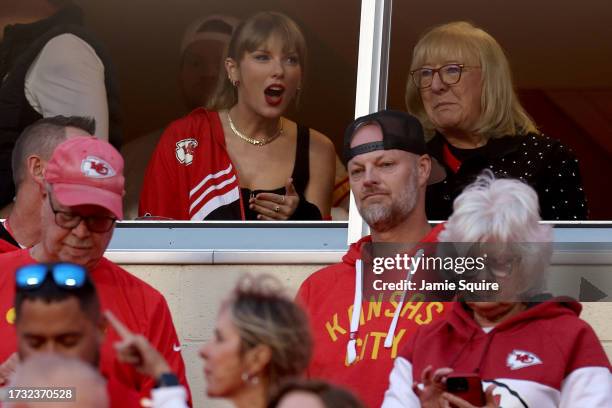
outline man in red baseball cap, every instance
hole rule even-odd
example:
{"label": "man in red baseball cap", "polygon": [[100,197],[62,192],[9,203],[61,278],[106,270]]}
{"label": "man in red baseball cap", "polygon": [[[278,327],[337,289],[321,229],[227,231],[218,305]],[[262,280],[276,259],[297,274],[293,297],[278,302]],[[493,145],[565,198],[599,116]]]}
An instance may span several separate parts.
{"label": "man in red baseball cap", "polygon": [[[123,217],[122,202],[124,184],[123,169],[124,163],[120,154],[107,142],[91,137],[80,136],[69,139],[58,146],[47,164],[41,189],[43,204],[41,208],[41,241],[31,248],[0,255],[0,317],[0,336],[4,339],[0,344],[0,361],[5,361],[15,350],[14,310],[13,305],[15,283],[14,272],[20,266],[36,263],[71,262],[86,267],[97,289],[103,309],[110,310],[124,322],[131,331],[142,334],[161,352],[169,363],[173,372],[178,373],[178,381],[186,386],[185,367],[180,352],[180,346],[166,301],[158,291],[107,259],[103,255],[111,239],[116,221]],[[109,331],[103,344],[100,365],[101,372],[107,377],[115,377],[124,384],[136,390],[144,397],[148,395],[156,380],[142,376],[131,367],[120,363],[116,360],[113,345],[119,339],[114,331]]]}

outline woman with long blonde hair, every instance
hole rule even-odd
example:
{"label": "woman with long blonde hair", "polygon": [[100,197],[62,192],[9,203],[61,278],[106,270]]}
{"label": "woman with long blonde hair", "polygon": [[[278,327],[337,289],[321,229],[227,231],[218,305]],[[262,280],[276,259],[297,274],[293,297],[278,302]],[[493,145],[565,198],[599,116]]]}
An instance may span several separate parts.
{"label": "woman with long blonde hair", "polygon": [[335,173],[335,152],[332,142],[321,133],[297,124],[283,116],[301,92],[306,52],[304,36],[295,22],[283,14],[272,12],[263,12],[250,17],[237,27],[231,39],[223,73],[215,93],[205,109],[197,109],[187,116],[170,124],[162,137],[148,167],[139,207],[139,214],[185,220],[315,220],[329,217]]}

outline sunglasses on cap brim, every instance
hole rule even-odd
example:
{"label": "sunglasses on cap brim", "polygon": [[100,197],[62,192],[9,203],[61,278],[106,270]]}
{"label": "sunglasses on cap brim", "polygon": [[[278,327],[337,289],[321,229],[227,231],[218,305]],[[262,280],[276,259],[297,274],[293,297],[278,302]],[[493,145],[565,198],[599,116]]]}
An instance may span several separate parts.
{"label": "sunglasses on cap brim", "polygon": [[75,289],[83,287],[87,280],[87,272],[82,266],[69,263],[62,263],[44,264],[33,264],[24,266],[17,269],[15,277],[16,279],[16,285],[18,289],[33,290],[39,288],[45,281],[50,272],[54,283],[59,287],[65,289]]}

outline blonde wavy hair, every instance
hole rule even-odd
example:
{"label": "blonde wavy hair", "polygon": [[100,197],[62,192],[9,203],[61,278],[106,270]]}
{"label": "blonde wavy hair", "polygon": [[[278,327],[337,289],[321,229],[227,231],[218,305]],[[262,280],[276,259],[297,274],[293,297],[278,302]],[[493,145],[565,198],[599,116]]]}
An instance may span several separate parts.
{"label": "blonde wavy hair", "polygon": [[[239,25],[234,32],[228,46],[227,57],[233,59],[239,66],[245,53],[254,51],[263,45],[271,38],[275,37],[281,39],[284,43],[283,52],[296,52],[303,72],[306,60],[306,42],[302,32],[299,27],[292,19],[281,13],[268,11],[258,13],[250,17]],[[210,110],[218,110],[229,109],[237,103],[237,91],[229,79],[226,70],[222,69],[219,74],[215,91],[206,104],[206,108]]]}
{"label": "blonde wavy hair", "polygon": [[[509,62],[501,46],[490,34],[468,22],[460,21],[437,26],[426,32],[419,40],[414,49],[410,70],[414,70],[434,61],[459,61],[468,65],[481,66],[482,76],[481,116],[472,131],[487,138],[492,138],[537,132],[536,125],[521,105],[514,89]],[[421,120],[428,138],[432,137],[435,131],[433,123],[429,120],[422,102],[420,93],[409,76],[407,81],[405,99],[407,110]]]}
{"label": "blonde wavy hair", "polygon": [[246,275],[241,278],[227,301],[223,305],[230,313],[232,322],[238,330],[241,340],[241,354],[261,344],[268,346],[271,351],[271,358],[265,371],[268,378],[269,394],[274,393],[283,380],[300,376],[307,367],[312,353],[313,343],[306,313],[286,294],[282,285],[276,278],[266,274],[256,276]]}

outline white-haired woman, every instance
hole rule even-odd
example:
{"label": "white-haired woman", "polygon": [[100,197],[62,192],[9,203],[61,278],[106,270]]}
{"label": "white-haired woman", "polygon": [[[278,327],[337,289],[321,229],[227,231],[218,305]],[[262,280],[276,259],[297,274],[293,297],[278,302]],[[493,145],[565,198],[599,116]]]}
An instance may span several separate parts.
{"label": "white-haired woman", "polygon": [[444,181],[429,186],[427,192],[427,213],[429,219],[446,219],[451,215],[453,199],[487,167],[500,176],[522,179],[532,186],[538,194],[542,219],[548,220],[566,220],[587,219],[588,212],[577,161],[572,152],[557,140],[541,135],[532,120],[521,105],[514,90],[509,63],[501,47],[491,35],[467,22],[453,22],[436,27],[425,33],[414,48],[406,94],[407,109],[421,120],[429,137],[428,150],[446,169],[447,176]]}
{"label": "white-haired woman", "polygon": [[480,377],[485,393],[487,407],[604,407],[612,400],[612,376],[608,359],[592,328],[578,317],[582,306],[571,299],[537,296],[543,264],[550,259],[551,226],[539,224],[538,199],[534,190],[525,183],[511,179],[495,179],[489,171],[480,177],[455,200],[453,213],[439,238],[442,242],[484,243],[492,257],[486,261],[486,280],[499,283],[501,296],[491,299],[474,297],[469,300],[459,299],[450,313],[442,320],[420,328],[397,358],[390,377],[390,387],[386,393],[383,407],[444,407],[451,403],[460,408],[475,406],[448,392],[446,379],[455,372]]}

